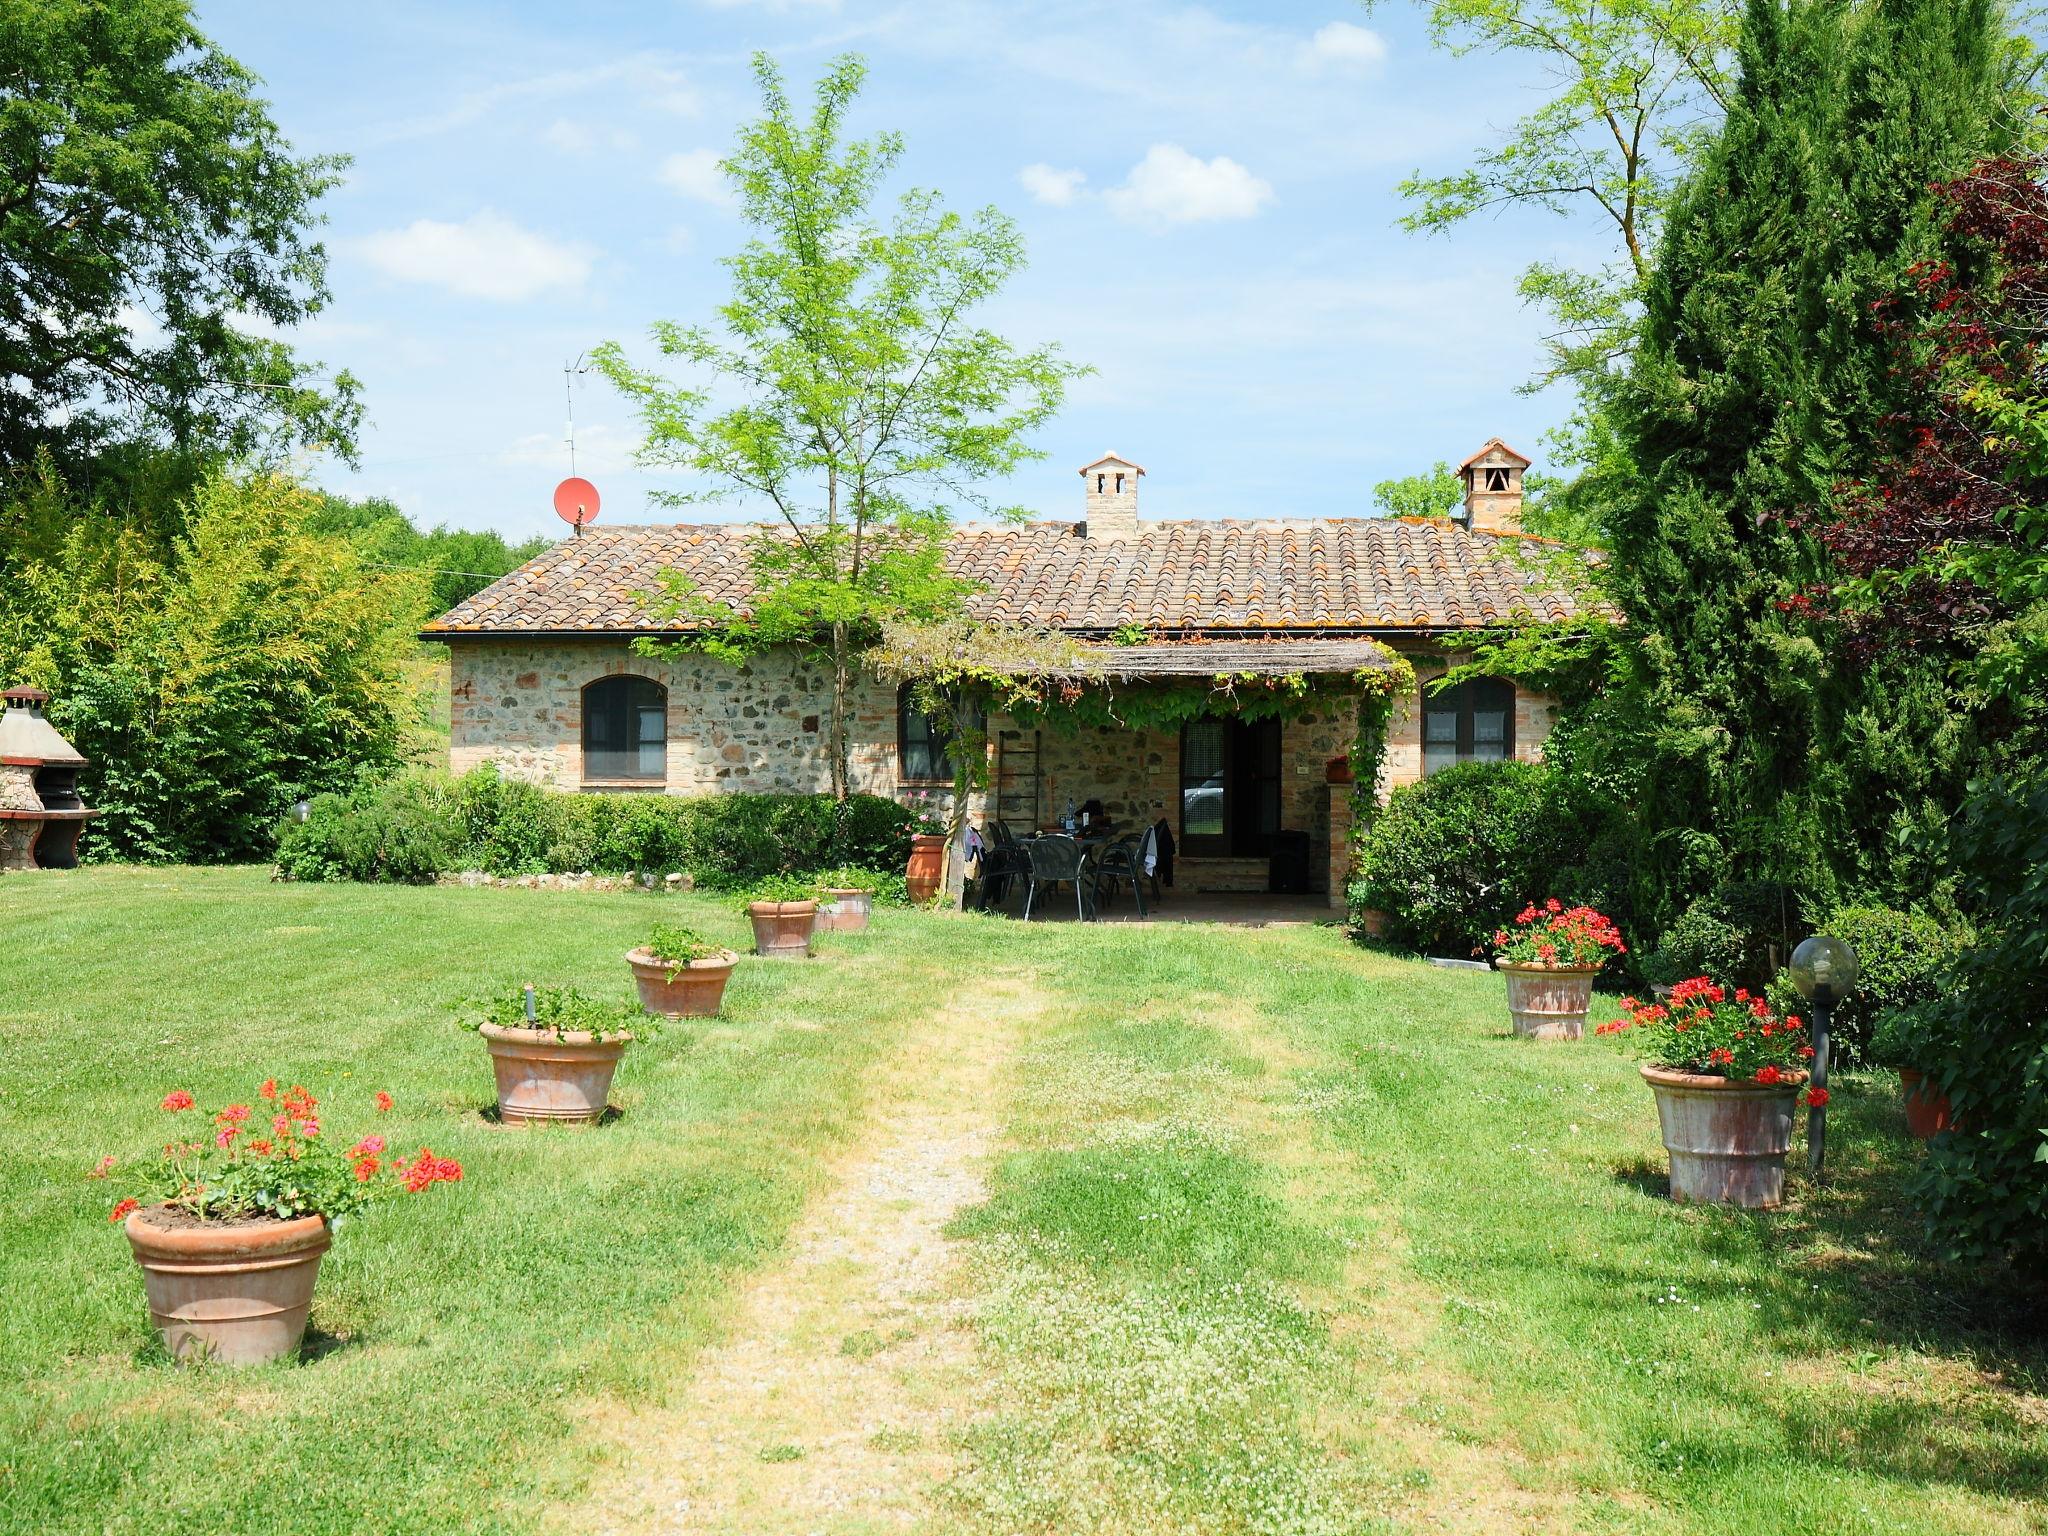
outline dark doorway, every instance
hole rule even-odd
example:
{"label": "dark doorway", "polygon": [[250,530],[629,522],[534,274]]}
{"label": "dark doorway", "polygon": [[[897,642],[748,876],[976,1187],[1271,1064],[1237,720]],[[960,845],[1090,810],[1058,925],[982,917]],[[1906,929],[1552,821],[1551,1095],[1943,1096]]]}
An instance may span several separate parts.
{"label": "dark doorway", "polygon": [[1280,830],[1282,801],[1282,728],[1279,719],[1251,721],[1230,718],[1194,720],[1183,726],[1181,749],[1181,847],[1191,856],[1265,857],[1271,852],[1274,834]]}

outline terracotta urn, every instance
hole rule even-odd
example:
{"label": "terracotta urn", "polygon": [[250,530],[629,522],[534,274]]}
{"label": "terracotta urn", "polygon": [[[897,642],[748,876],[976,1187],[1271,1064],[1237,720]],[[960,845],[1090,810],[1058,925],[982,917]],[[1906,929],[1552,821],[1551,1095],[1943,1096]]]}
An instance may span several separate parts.
{"label": "terracotta urn", "polygon": [[820,906],[816,927],[820,931],[856,933],[865,931],[869,925],[872,905],[871,893],[861,889],[827,887],[825,893],[828,901]]}
{"label": "terracotta urn", "polygon": [[1359,911],[1359,927],[1368,937],[1379,939],[1386,937],[1391,921],[1390,914],[1383,909],[1365,908]]}
{"label": "terracotta urn", "polygon": [[124,1227],[142,1273],[152,1321],[176,1358],[204,1358],[232,1365],[258,1364],[295,1354],[304,1335],[321,1259],[331,1243],[326,1218],[316,1215],[287,1220],[200,1220],[176,1209],[156,1205],[133,1212]]}
{"label": "terracotta urn", "polygon": [[1326,782],[1333,785],[1350,784],[1354,782],[1354,772],[1348,756],[1338,756],[1329,759],[1326,764]]}
{"label": "terracotta urn", "polygon": [[720,1011],[723,994],[739,956],[728,949],[717,956],[690,961],[678,967],[658,959],[645,946],[628,952],[625,957],[633,973],[642,1007],[649,1014],[673,1017],[716,1017]]}
{"label": "terracotta urn", "polygon": [[495,1074],[500,1121],[508,1124],[544,1121],[577,1123],[595,1121],[604,1114],[618,1063],[633,1038],[629,1032],[601,1035],[578,1031],[558,1033],[550,1029],[500,1026],[486,1023],[479,1027],[490,1053]]}
{"label": "terracotta urn", "polygon": [[906,869],[909,899],[915,904],[925,904],[936,895],[944,876],[944,858],[947,839],[943,835],[919,833],[912,836],[912,845]]}
{"label": "terracotta urn", "polygon": [[1639,1070],[1656,1097],[1663,1142],[1669,1157],[1671,1199],[1684,1203],[1716,1203],[1748,1208],[1774,1208],[1782,1203],[1785,1159],[1789,1150],[1799,1090],[1807,1078],[1802,1072],[1770,1085],[1644,1065]]}
{"label": "terracotta urn", "polygon": [[763,901],[751,903],[747,910],[754,930],[757,954],[768,958],[795,959],[807,957],[820,905],[814,900],[790,902]]}
{"label": "terracotta urn", "polygon": [[1599,973],[1599,967],[1571,968],[1536,966],[1497,962],[1496,967],[1506,978],[1508,1006],[1517,1037],[1546,1040],[1578,1040],[1583,1037],[1585,1021],[1590,1008],[1592,983]]}
{"label": "terracotta urn", "polygon": [[1925,1140],[1956,1127],[1951,1105],[1947,1096],[1927,1083],[1923,1071],[1903,1067],[1898,1071],[1909,1132],[1918,1139]]}

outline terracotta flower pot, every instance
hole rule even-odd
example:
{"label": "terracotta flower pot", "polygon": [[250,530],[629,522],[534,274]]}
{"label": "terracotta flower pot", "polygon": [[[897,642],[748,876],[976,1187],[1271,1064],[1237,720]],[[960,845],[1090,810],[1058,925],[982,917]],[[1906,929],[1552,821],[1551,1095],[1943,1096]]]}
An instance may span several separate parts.
{"label": "terracotta flower pot", "polygon": [[1385,937],[1391,922],[1390,914],[1382,909],[1365,908],[1359,911],[1359,926],[1366,935],[1376,939]]}
{"label": "terracotta flower pot", "polygon": [[1901,1068],[1899,1076],[1909,1132],[1918,1139],[1927,1140],[1935,1135],[1956,1128],[1950,1102],[1947,1096],[1931,1088],[1925,1081],[1925,1074],[1919,1070]]}
{"label": "terracotta flower pot", "polygon": [[864,890],[827,887],[825,894],[830,900],[819,908],[816,930],[856,933],[865,931],[869,925],[872,902],[871,893]]}
{"label": "terracotta flower pot", "polygon": [[499,1116],[504,1123],[596,1121],[605,1111],[617,1065],[633,1036],[625,1032],[600,1036],[586,1032],[557,1033],[551,1030],[506,1027],[485,1023],[479,1028],[489,1050],[496,1079]]}
{"label": "terracotta flower pot", "polygon": [[296,1353],[303,1338],[321,1259],[331,1243],[326,1218],[317,1215],[287,1220],[199,1221],[160,1205],[133,1212],[124,1227],[142,1274],[152,1319],[172,1354],[180,1359],[199,1356],[234,1365],[263,1363]]}
{"label": "terracotta flower pot", "polygon": [[1508,1006],[1517,1036],[1548,1040],[1580,1040],[1583,1036],[1586,1017],[1590,1008],[1591,988],[1600,968],[1571,968],[1532,966],[1500,962],[1495,966],[1506,978]]}
{"label": "terracotta flower pot", "polygon": [[1674,1201],[1727,1204],[1748,1208],[1772,1208],[1782,1203],[1785,1158],[1789,1149],[1802,1072],[1776,1084],[1766,1085],[1645,1065],[1639,1069],[1656,1097],[1663,1141],[1669,1157],[1671,1196]]}
{"label": "terracotta flower pot", "polygon": [[935,897],[943,878],[946,838],[939,834],[914,834],[906,871],[909,898],[913,903],[922,904]]}
{"label": "terracotta flower pot", "polygon": [[754,930],[757,954],[769,958],[791,959],[807,957],[818,913],[818,902],[812,900],[795,902],[754,902],[749,905],[748,914]]}
{"label": "terracotta flower pot", "polygon": [[715,1017],[720,1011],[722,997],[738,957],[732,950],[721,951],[719,956],[691,961],[679,968],[657,958],[643,946],[628,952],[625,957],[634,976],[641,1004],[646,1013],[671,1017]]}
{"label": "terracotta flower pot", "polygon": [[1326,782],[1330,784],[1349,784],[1354,782],[1354,772],[1348,756],[1338,756],[1328,760],[1326,764]]}

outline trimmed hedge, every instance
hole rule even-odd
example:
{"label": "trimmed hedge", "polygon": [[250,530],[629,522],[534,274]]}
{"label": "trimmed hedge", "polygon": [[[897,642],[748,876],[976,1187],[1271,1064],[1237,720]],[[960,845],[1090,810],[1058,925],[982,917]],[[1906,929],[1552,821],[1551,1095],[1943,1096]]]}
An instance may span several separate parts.
{"label": "trimmed hedge", "polygon": [[1367,908],[1388,914],[1387,939],[1432,953],[1457,957],[1472,955],[1525,904],[1554,895],[1575,902],[1584,901],[1617,918],[1618,882],[1608,873],[1594,815],[1563,778],[1539,763],[1502,762],[1457,764],[1397,790],[1371,820],[1356,844],[1356,874],[1346,893],[1354,925]]}
{"label": "trimmed hedge", "polygon": [[276,866],[293,879],[422,882],[471,868],[499,874],[686,870],[706,889],[737,890],[774,875],[846,866],[900,873],[908,858],[914,813],[886,798],[857,794],[841,805],[822,795],[736,793],[698,797],[651,794],[566,794],[507,779],[487,764],[456,780],[439,773],[406,773],[314,799],[306,822],[287,821],[280,830]]}

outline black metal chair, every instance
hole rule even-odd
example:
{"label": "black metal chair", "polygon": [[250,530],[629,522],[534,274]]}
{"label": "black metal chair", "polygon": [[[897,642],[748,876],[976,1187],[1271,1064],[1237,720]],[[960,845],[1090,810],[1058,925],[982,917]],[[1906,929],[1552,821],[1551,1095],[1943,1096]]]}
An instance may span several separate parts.
{"label": "black metal chair", "polygon": [[1092,884],[1081,847],[1074,838],[1063,835],[1048,835],[1023,840],[1020,845],[1027,855],[1029,870],[1023,918],[1028,922],[1041,886],[1071,882],[1075,890],[1078,920],[1086,921],[1092,917]]}
{"label": "black metal chair", "polygon": [[1128,834],[1114,840],[1097,853],[1094,860],[1092,904],[1100,912],[1106,897],[1114,899],[1122,882],[1128,879],[1140,919],[1148,915],[1139,860],[1141,839],[1135,834]]}
{"label": "black metal chair", "polygon": [[983,910],[996,910],[1006,902],[1013,884],[1020,879],[1028,882],[1031,872],[1030,861],[1022,846],[1001,820],[995,820],[984,827],[985,847],[982,864],[980,904]]}

